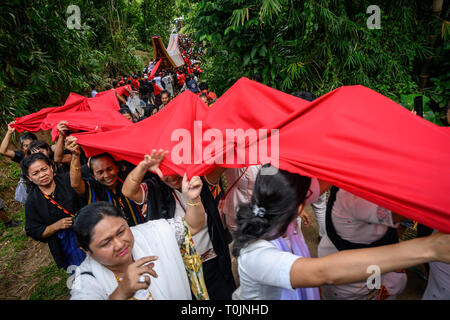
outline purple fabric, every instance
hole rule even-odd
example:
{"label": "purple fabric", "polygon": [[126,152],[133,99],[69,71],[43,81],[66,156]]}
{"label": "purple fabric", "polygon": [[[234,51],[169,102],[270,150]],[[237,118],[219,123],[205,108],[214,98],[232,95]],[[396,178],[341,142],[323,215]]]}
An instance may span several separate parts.
{"label": "purple fabric", "polygon": [[[280,300],[320,300],[320,294],[318,288],[297,288],[296,290],[282,289]],[[309,250],[301,233],[296,233],[292,223],[290,224],[287,231],[287,236],[290,240],[293,254],[302,257],[310,257]],[[271,241],[276,247],[283,251],[287,252],[291,252],[288,244],[284,238],[281,237]]]}

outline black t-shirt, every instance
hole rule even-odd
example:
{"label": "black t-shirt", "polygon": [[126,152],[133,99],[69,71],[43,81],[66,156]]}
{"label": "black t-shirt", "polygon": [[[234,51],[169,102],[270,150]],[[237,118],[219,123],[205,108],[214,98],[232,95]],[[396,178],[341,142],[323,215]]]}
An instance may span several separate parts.
{"label": "black t-shirt", "polygon": [[21,161],[25,158],[25,154],[24,151],[20,150],[16,150],[15,152],[14,150],[14,156],[12,160],[15,162],[20,164]]}
{"label": "black t-shirt", "polygon": [[71,213],[76,214],[81,207],[81,200],[76,193],[71,187],[69,174],[57,174],[54,178],[56,185],[54,192],[49,196],[57,203],[54,204],[44,196],[38,187],[34,186],[29,193],[25,206],[25,228],[26,234],[36,240],[43,242],[47,242],[57,265],[61,267],[64,265],[64,258],[62,253],[58,236],[55,234],[47,238],[41,237],[46,227],[56,222],[61,219],[69,217],[59,206]]}

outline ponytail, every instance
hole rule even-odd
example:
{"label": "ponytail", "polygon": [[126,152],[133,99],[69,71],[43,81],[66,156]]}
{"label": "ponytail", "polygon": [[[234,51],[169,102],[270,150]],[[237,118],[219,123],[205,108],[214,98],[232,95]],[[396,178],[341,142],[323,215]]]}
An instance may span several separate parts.
{"label": "ponytail", "polygon": [[[262,175],[258,173],[255,183],[251,203],[241,206],[236,215],[236,223],[237,227],[233,234],[234,241],[232,253],[235,257],[239,256],[240,250],[256,240],[273,240],[283,235],[297,214],[299,206],[304,202],[311,183],[311,178],[291,173],[280,169],[275,175]],[[270,166],[266,165],[262,168]]]}

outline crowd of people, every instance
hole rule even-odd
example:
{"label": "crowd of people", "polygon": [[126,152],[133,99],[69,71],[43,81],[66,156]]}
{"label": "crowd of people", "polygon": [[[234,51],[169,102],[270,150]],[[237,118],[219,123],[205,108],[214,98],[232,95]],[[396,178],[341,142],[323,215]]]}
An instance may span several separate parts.
{"label": "crowd of people", "polygon": [[[197,45],[194,41],[186,36],[181,35],[179,39],[179,45],[184,62],[183,66],[177,68],[165,69],[158,67],[157,61],[150,61],[149,65],[141,71],[137,71],[129,74],[123,74],[121,78],[113,81],[111,85],[106,89],[121,87],[125,85],[130,85],[132,90],[127,90],[123,95],[117,95],[120,106],[119,112],[131,121],[136,122],[143,120],[159,111],[165,106],[175,97],[186,90],[189,90],[197,95],[210,107],[217,98],[216,94],[209,90],[208,84],[200,79],[203,72],[201,60],[200,61],[202,51],[201,46]],[[91,91],[91,97],[95,97],[98,92],[96,86],[92,84]]]}
{"label": "crowd of people", "polygon": [[[70,133],[64,120],[56,126],[60,136],[52,147],[29,132],[20,137],[21,151],[9,148],[14,129],[11,123],[0,147],[0,154],[20,164],[22,175],[16,190],[16,200],[25,205],[25,228],[27,235],[38,241],[46,242],[57,266],[66,269],[70,266],[80,266],[71,293],[71,299],[198,299],[224,300],[235,299],[313,300],[326,299],[394,299],[405,289],[407,278],[404,268],[430,262],[429,282],[423,299],[450,299],[450,235],[435,232],[428,236],[406,241],[399,241],[396,227],[405,218],[319,179],[279,170],[273,175],[263,175],[260,170],[271,165],[236,168],[217,167],[206,176],[163,175],[159,167],[169,150],[154,150],[136,165],[123,161],[117,161],[107,152],[88,158]],[[200,78],[203,73],[197,58],[201,51],[185,36],[179,42],[186,65],[174,70],[153,70],[156,64],[154,60],[141,72],[126,75],[111,84],[113,88],[132,85],[125,95],[117,95],[121,114],[134,122],[142,121],[160,111],[179,93],[189,90],[199,95],[210,108],[217,97]],[[318,222],[320,240],[317,258],[312,258],[302,234],[301,224],[307,225],[310,218],[303,208],[312,204]],[[377,265],[382,273],[381,286],[374,288],[367,284],[367,267]],[[0,217],[7,227],[17,227],[21,223],[9,219],[0,198]],[[297,97],[311,101],[316,98],[312,93],[300,92]],[[95,97],[97,91],[94,85],[90,96]]]}

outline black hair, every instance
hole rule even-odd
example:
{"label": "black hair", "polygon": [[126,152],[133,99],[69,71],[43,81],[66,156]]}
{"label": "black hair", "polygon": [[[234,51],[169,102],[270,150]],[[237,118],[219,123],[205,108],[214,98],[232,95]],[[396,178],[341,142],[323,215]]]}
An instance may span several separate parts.
{"label": "black hair", "polygon": [[45,162],[48,166],[52,168],[55,173],[56,169],[54,164],[52,160],[50,160],[47,156],[40,152],[25,157],[20,163],[21,171],[22,178],[24,179],[25,183],[28,188],[34,187],[36,186],[32,181],[28,179],[28,171],[30,166],[35,162],[41,160]]}
{"label": "black hair", "polygon": [[91,84],[91,88],[93,91],[96,87],[96,85],[95,84]]}
{"label": "black hair", "polygon": [[28,132],[27,132],[22,135],[21,134],[19,141],[21,149],[25,140],[30,140],[34,141],[38,139],[37,138],[35,134]]}
{"label": "black hair", "polygon": [[162,90],[160,93],[161,97],[163,94],[167,94],[169,98],[171,97],[170,93],[166,90]]}
{"label": "black hair", "polygon": [[108,202],[102,201],[97,201],[86,206],[81,209],[76,215],[73,222],[73,230],[76,236],[77,242],[79,247],[86,251],[91,251],[89,247],[92,239],[94,227],[106,216],[117,217],[123,218],[123,216],[119,209],[114,206]]}
{"label": "black hair", "polygon": [[117,161],[114,158],[110,153],[105,152],[91,157],[89,158],[88,165],[91,171],[92,174],[92,161],[101,158],[105,157],[111,159],[112,162],[116,165],[118,165]]}
{"label": "black hair", "polygon": [[112,85],[114,89],[116,87],[118,82],[114,80],[113,82],[112,80]]}
{"label": "black hair", "polygon": [[[26,151],[27,156],[28,155],[32,154],[32,151],[38,149],[46,149],[49,153],[49,157],[52,152],[51,148],[45,141],[39,140],[35,140],[29,145]],[[50,158],[52,158],[51,156]]]}
{"label": "black hair", "polygon": [[152,111],[156,108],[156,106],[152,104],[150,104],[148,105],[144,107],[143,106],[144,113],[144,117],[148,117],[151,116]]}
{"label": "black hair", "polygon": [[293,95],[297,97],[311,102],[312,101],[318,98],[317,97],[317,96],[310,92],[304,91],[298,91],[300,92],[295,92]]}
{"label": "black hair", "polygon": [[[256,178],[251,203],[241,206],[236,215],[236,229],[233,233],[234,243],[232,252],[235,257],[239,256],[240,250],[252,242],[262,239],[267,240],[273,240],[283,235],[286,231],[289,225],[297,214],[299,206],[305,201],[311,182],[311,178],[288,172],[284,170],[278,169],[277,173],[272,175],[262,174],[263,170],[272,170],[276,168],[266,164],[261,169]],[[264,212],[263,216],[258,215],[258,208]]]}
{"label": "black hair", "polygon": [[209,90],[208,85],[206,82],[203,82],[199,83],[199,88],[201,91],[205,90]]}
{"label": "black hair", "polygon": [[130,114],[131,116],[131,112],[129,108],[120,108],[118,111],[119,113],[124,114]]}

